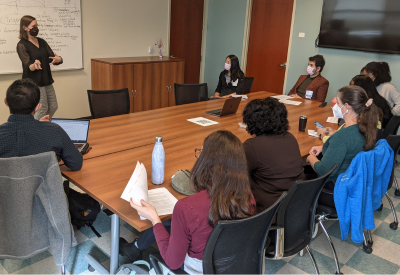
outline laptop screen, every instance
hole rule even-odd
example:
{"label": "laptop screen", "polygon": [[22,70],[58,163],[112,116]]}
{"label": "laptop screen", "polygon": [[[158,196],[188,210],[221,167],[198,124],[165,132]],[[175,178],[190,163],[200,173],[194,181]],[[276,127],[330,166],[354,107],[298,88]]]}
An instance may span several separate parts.
{"label": "laptop screen", "polygon": [[71,140],[75,143],[86,143],[87,141],[88,133],[90,122],[90,120],[85,120],[63,119],[59,119],[53,118],[50,122],[57,124],[67,133]]}

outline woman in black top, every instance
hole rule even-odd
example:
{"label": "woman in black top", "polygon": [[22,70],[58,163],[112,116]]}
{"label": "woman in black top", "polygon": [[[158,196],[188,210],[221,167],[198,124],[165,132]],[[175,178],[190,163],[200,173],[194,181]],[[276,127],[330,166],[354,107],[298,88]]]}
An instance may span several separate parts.
{"label": "woman in black top", "polygon": [[43,106],[39,111],[35,113],[35,119],[40,119],[48,114],[51,119],[58,107],[56,96],[52,83],[54,83],[51,72],[50,65],[58,65],[63,63],[63,59],[61,57],[54,53],[45,40],[37,37],[39,31],[36,19],[31,16],[23,16],[20,21],[20,32],[19,36],[20,40],[17,45],[17,52],[22,63],[23,73],[22,78],[30,78],[40,87],[40,102]]}
{"label": "woman in black top", "polygon": [[244,74],[240,68],[239,62],[238,58],[234,55],[230,55],[226,58],[225,65],[225,70],[220,73],[218,85],[212,98],[222,97],[225,98],[231,95],[241,94],[243,93],[244,81],[245,78]]}

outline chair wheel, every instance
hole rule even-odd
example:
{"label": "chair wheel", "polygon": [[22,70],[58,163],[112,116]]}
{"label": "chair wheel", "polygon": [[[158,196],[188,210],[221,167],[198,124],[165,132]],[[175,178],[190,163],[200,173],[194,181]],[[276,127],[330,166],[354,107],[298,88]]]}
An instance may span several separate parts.
{"label": "chair wheel", "polygon": [[383,204],[381,204],[381,206],[375,211],[377,211],[381,212],[383,208]]}
{"label": "chair wheel", "polygon": [[372,247],[368,246],[367,247],[364,243],[363,245],[363,249],[367,254],[371,254],[373,250]]}
{"label": "chair wheel", "polygon": [[95,270],[89,263],[88,265],[88,269],[90,272],[94,272]]}
{"label": "chair wheel", "polygon": [[398,226],[398,223],[394,222],[390,224],[390,228],[394,230],[397,230]]}
{"label": "chair wheel", "polygon": [[394,196],[400,196],[400,190],[396,189],[394,194],[396,195]]}

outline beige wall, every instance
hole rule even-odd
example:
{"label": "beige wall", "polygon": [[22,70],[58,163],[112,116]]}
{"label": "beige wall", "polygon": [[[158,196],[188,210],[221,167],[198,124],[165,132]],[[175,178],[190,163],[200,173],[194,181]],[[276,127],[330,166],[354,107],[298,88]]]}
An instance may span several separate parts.
{"label": "beige wall", "polygon": [[[165,45],[165,54],[169,53],[168,44],[169,0],[82,0],[82,16],[83,48],[84,70],[61,71],[53,73],[54,85],[58,99],[59,108],[54,117],[73,118],[82,117],[90,115],[86,90],[91,88],[91,71],[90,62],[91,58],[159,55],[154,40],[161,38]],[[5,122],[9,115],[9,110],[2,102],[8,87],[14,80],[20,78],[22,74],[13,74],[11,75],[0,75],[0,123]],[[153,46],[153,54],[148,54],[148,46]]]}

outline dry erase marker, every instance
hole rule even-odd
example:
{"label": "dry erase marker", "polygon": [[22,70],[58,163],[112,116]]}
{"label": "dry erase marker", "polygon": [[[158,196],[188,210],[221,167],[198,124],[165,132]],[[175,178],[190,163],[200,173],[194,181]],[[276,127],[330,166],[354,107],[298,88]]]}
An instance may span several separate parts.
{"label": "dry erase marker", "polygon": [[[41,66],[42,65],[38,64],[39,68],[41,68]],[[39,61],[36,59],[35,62],[36,63]]]}

